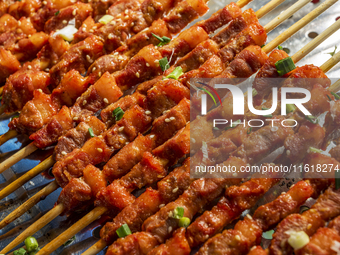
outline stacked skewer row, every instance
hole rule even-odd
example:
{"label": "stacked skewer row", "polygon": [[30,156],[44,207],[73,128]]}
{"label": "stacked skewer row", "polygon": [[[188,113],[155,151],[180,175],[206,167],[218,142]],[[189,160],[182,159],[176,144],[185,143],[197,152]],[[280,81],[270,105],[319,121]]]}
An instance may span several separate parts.
{"label": "stacked skewer row", "polygon": [[[340,121],[340,101],[335,93],[340,90],[339,81],[331,85],[325,73],[340,61],[339,52],[320,67],[309,65],[298,67],[283,77],[278,87],[295,86],[294,78],[318,78],[319,83],[308,87],[313,97],[307,107],[314,117],[327,113],[324,127],[301,116],[300,111],[292,110],[288,116],[300,122],[297,128],[274,126],[250,130],[241,126],[215,133],[212,124],[211,116],[232,119],[232,101],[227,94],[222,104],[203,116],[190,118],[190,111],[197,112],[200,93],[195,92],[190,102],[190,78],[248,78],[257,72],[253,88],[257,91],[256,102],[258,107],[270,107],[269,92],[272,85],[258,82],[262,77],[279,78],[275,63],[289,56],[283,51],[274,49],[338,1],[326,0],[299,21],[266,45],[267,34],[310,1],[299,1],[262,28],[258,20],[284,1],[273,0],[256,12],[250,9],[240,11],[249,1],[242,0],[228,5],[210,17],[181,32],[184,27],[207,11],[207,1],[94,1],[87,3],[68,1],[26,1],[1,3],[2,21],[1,80],[5,83],[2,93],[2,111],[8,114],[19,111],[19,117],[10,120],[10,130],[0,138],[2,144],[20,134],[27,134],[33,142],[0,164],[1,173],[35,151],[55,146],[54,153],[38,165],[0,191],[1,200],[32,178],[51,167],[55,180],[29,199],[0,222],[2,229],[60,186],[62,190],[55,207],[18,235],[1,253],[8,253],[59,215],[72,215],[72,212],[87,211],[85,216],[40,250],[37,254],[51,254],[69,239],[101,216],[105,224],[101,231],[101,240],[82,254],[97,254],[108,246],[106,254],[189,254],[199,246],[198,254],[292,254],[293,248],[288,239],[300,231],[312,238],[303,248],[295,246],[297,255],[319,249],[333,252],[340,238],[337,226],[340,213],[340,191],[335,187],[334,171],[322,179],[305,178],[281,195],[238,222],[233,229],[222,230],[245,211],[254,207],[259,199],[280,180],[274,174],[263,179],[255,175],[248,182],[242,178],[190,178],[190,158],[183,160],[191,151],[191,161],[202,162],[202,138],[207,143],[211,164],[232,165],[239,168],[248,164],[255,164],[283,145],[285,150],[273,164],[331,164],[340,166],[339,147],[332,148],[331,157],[318,152],[310,152],[310,147],[324,150],[337,132]],[[340,28],[340,20],[336,22],[290,58],[296,63]],[[265,251],[259,245],[262,233],[277,226],[270,247]],[[311,209],[301,214],[295,214],[310,196],[317,199]],[[228,141],[228,146],[216,151],[216,143]],[[267,118],[246,113],[244,119]],[[217,204],[199,216],[201,212],[218,199]],[[183,210],[182,215],[188,222],[182,222],[178,215],[178,210]],[[132,233],[122,238],[119,233],[124,230]],[[135,192],[146,187],[145,191],[136,197]],[[330,233],[327,241],[321,242],[325,237],[322,233]],[[274,118],[284,119],[276,110]],[[332,219],[328,228],[321,228]],[[135,92],[126,95],[133,87]]]}

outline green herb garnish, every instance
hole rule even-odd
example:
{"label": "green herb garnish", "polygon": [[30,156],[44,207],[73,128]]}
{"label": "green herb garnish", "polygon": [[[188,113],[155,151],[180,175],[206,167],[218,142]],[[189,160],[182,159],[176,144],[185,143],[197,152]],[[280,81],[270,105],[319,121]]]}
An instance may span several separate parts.
{"label": "green herb garnish", "polygon": [[337,94],[333,92],[330,93],[334,96],[335,100],[339,100],[340,98],[340,96]]}
{"label": "green herb garnish", "polygon": [[161,68],[163,72],[170,68],[170,65],[168,61],[167,57],[165,57],[161,59],[160,58],[159,63]]}
{"label": "green herb garnish", "polygon": [[56,17],[60,12],[59,9],[55,14]]}
{"label": "green herb garnish", "polygon": [[178,80],[178,79],[182,74],[183,76],[183,71],[181,67],[179,66],[175,68],[170,74],[166,76],[166,78]]}
{"label": "green herb garnish", "polygon": [[165,45],[171,41],[171,39],[165,36],[161,37],[152,33],[152,37],[153,36],[159,40],[160,42],[158,45],[158,47],[160,47],[164,45]]}
{"label": "green herb garnish", "polygon": [[92,128],[88,128],[88,131],[91,137],[94,137],[95,136]]}
{"label": "green herb garnish", "polygon": [[325,53],[328,54],[329,54],[333,57],[335,55],[337,48],[337,46],[335,46],[335,48],[333,52]]}
{"label": "green herb garnish", "polygon": [[309,121],[314,124],[317,124],[318,122],[318,121],[317,117],[315,117],[312,115],[305,115],[305,118]]}
{"label": "green herb garnish", "polygon": [[184,213],[184,208],[182,207],[176,207],[178,208],[174,209],[172,218],[179,219],[181,219],[183,217]]}
{"label": "green herb garnish", "polygon": [[179,227],[182,227],[187,228],[190,224],[191,222],[189,218],[187,217],[183,217],[179,220],[179,224],[178,222]]}
{"label": "green herb garnish", "polygon": [[293,61],[290,57],[288,57],[283,59],[282,59],[276,62],[275,64],[277,71],[280,77],[288,73],[296,68],[296,67]]}
{"label": "green herb garnish", "polygon": [[124,114],[124,112],[120,107],[116,107],[118,108],[114,109],[112,114],[116,121],[117,121],[121,120]]}
{"label": "green herb garnish", "polygon": [[128,225],[126,223],[124,224],[117,230],[116,231],[117,234],[119,238],[125,237],[131,234],[132,234],[132,233]]}

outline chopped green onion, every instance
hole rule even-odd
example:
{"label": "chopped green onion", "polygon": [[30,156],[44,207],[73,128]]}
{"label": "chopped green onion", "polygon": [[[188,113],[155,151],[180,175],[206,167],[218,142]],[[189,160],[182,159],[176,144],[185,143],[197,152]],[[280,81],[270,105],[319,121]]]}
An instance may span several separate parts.
{"label": "chopped green onion", "polygon": [[279,50],[283,50],[283,48],[280,44],[278,47]]}
{"label": "chopped green onion", "polygon": [[30,252],[36,250],[39,246],[37,241],[36,238],[35,238],[31,236],[30,236],[26,238],[24,242],[26,246],[28,252]]}
{"label": "chopped green onion", "polygon": [[215,105],[217,105],[216,101],[214,97],[207,89],[199,87],[197,87],[197,88],[206,92],[213,100]]}
{"label": "chopped green onion", "polygon": [[252,95],[253,97],[257,95],[258,94],[257,90],[253,88],[252,91]]}
{"label": "chopped green onion", "polygon": [[161,42],[157,45],[160,47],[170,42],[171,40],[171,39],[165,36],[161,37],[152,33],[152,37],[153,36],[159,40]]}
{"label": "chopped green onion", "polygon": [[36,255],[40,250],[40,248],[37,249],[37,250],[27,253],[30,255]]}
{"label": "chopped green onion", "polygon": [[89,133],[91,137],[94,137],[95,136],[92,128],[88,128]]}
{"label": "chopped green onion", "polygon": [[187,228],[190,224],[191,221],[190,220],[188,217],[183,217],[179,220],[178,224],[180,228],[181,227]]}
{"label": "chopped green onion", "polygon": [[330,93],[336,98],[334,99],[339,100],[340,98],[340,96],[337,94],[333,92]]}
{"label": "chopped green onion", "polygon": [[288,241],[288,242],[294,249],[295,250],[299,249],[303,247],[309,243],[309,236],[303,231],[298,231],[300,232],[295,232],[291,233],[289,238]]}
{"label": "chopped green onion", "polygon": [[247,131],[248,136],[252,131],[252,127],[250,127]]}
{"label": "chopped green onion", "polygon": [[166,76],[166,78],[178,80],[178,79],[182,74],[183,76],[183,71],[181,67],[179,66],[175,68],[170,74]]}
{"label": "chopped green onion", "polygon": [[270,118],[274,117],[273,116],[272,114],[267,114],[269,115],[263,115],[263,117]]}
{"label": "chopped green onion", "polygon": [[313,147],[309,147],[309,152],[318,153],[322,153],[323,151],[319,149]]}
{"label": "chopped green onion", "polygon": [[163,72],[170,68],[170,67],[167,57],[165,57],[161,59],[160,58],[159,63],[161,68]]}
{"label": "chopped green onion", "polygon": [[318,122],[318,121],[317,117],[315,117],[312,115],[305,115],[305,118],[309,121],[314,124],[317,124]]}
{"label": "chopped green onion", "polygon": [[75,241],[76,237],[74,235],[73,237],[66,241],[63,245],[64,246],[66,246],[70,244],[74,241]]}
{"label": "chopped green onion", "polygon": [[124,224],[117,230],[116,231],[117,234],[119,238],[125,237],[131,234],[132,234],[132,233],[128,225],[126,223]]}
{"label": "chopped green onion", "polygon": [[23,248],[21,248],[13,252],[14,255],[26,255],[27,253],[27,251]]}
{"label": "chopped green onion", "polygon": [[260,47],[262,48],[266,45],[264,44]]}
{"label": "chopped green onion", "polygon": [[276,68],[279,75],[282,76],[288,73],[296,68],[296,67],[293,61],[290,57],[286,57],[288,58],[282,59],[280,60],[275,63]]}
{"label": "chopped green onion", "polygon": [[14,115],[13,118],[12,116],[10,120],[12,121],[13,119],[18,118],[20,117],[18,113],[17,115]]}
{"label": "chopped green onion", "polygon": [[296,108],[294,104],[287,104],[286,108],[286,112],[287,114],[291,112],[293,112],[297,109]]}
{"label": "chopped green onion", "polygon": [[99,22],[105,25],[106,24],[107,24],[114,19],[114,17],[110,15],[105,15],[99,19]]}
{"label": "chopped green onion", "polygon": [[56,17],[60,12],[59,9],[55,14]]}
{"label": "chopped green onion", "polygon": [[329,54],[333,57],[335,55],[337,48],[337,46],[335,46],[335,48],[333,52],[325,53],[328,54]]}
{"label": "chopped green onion", "polygon": [[180,219],[183,217],[184,213],[184,208],[182,207],[176,207],[178,208],[174,209],[173,213],[173,217],[171,218]]}
{"label": "chopped green onion", "polygon": [[112,114],[116,121],[117,121],[121,120],[124,114],[124,112],[120,107],[116,107],[118,108],[114,109]]}
{"label": "chopped green onion", "polygon": [[340,188],[340,171],[338,170],[336,170],[335,173],[335,188],[338,189]]}
{"label": "chopped green onion", "polygon": [[333,101],[332,100],[328,94],[327,96],[329,101]]}
{"label": "chopped green onion", "polygon": [[262,110],[268,110],[270,109],[266,107],[262,107]]}
{"label": "chopped green onion", "polygon": [[308,206],[301,206],[300,209],[300,213],[302,213],[310,209]]}
{"label": "chopped green onion", "polygon": [[219,128],[217,127],[212,128],[215,130],[219,130]]}
{"label": "chopped green onion", "polygon": [[264,232],[262,233],[262,237],[266,239],[271,240],[273,237],[272,236],[274,232],[274,230],[270,230],[266,232]]}

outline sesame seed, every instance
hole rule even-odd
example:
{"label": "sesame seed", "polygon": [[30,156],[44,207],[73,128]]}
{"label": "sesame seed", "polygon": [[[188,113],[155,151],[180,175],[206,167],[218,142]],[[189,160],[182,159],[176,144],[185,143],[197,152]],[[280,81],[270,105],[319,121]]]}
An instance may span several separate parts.
{"label": "sesame seed", "polygon": [[83,103],[83,105],[86,105],[87,104],[87,100],[84,100]]}
{"label": "sesame seed", "polygon": [[172,231],[172,227],[170,225],[168,228],[168,232],[171,233]]}
{"label": "sesame seed", "polygon": [[51,70],[48,68],[46,68],[45,71],[48,72]]}
{"label": "sesame seed", "polygon": [[18,21],[18,26],[21,26],[21,21]]}
{"label": "sesame seed", "polygon": [[191,138],[191,142],[194,143],[197,141],[193,138]]}
{"label": "sesame seed", "polygon": [[167,122],[171,122],[172,121],[168,118],[166,118],[165,121],[165,122],[169,123]]}
{"label": "sesame seed", "polygon": [[75,0],[71,0],[71,3],[75,3],[77,1]]}
{"label": "sesame seed", "polygon": [[251,220],[253,219],[251,215],[247,214],[246,217]]}
{"label": "sesame seed", "polygon": [[77,14],[77,10],[75,8],[72,13],[73,17],[74,16]]}
{"label": "sesame seed", "polygon": [[86,58],[89,63],[92,63],[93,61],[89,55],[86,55]]}
{"label": "sesame seed", "polygon": [[61,154],[65,156],[66,154],[67,156],[67,152],[66,151],[62,151]]}
{"label": "sesame seed", "polygon": [[107,98],[104,98],[103,100],[107,105],[109,102]]}
{"label": "sesame seed", "polygon": [[128,142],[124,143],[127,145],[130,143]]}
{"label": "sesame seed", "polygon": [[28,37],[30,38],[31,36],[29,33]]}
{"label": "sesame seed", "polygon": [[74,117],[73,120],[77,121],[79,118],[78,117]]}
{"label": "sesame seed", "polygon": [[100,135],[99,134],[98,138],[102,138],[104,136]]}
{"label": "sesame seed", "polygon": [[312,224],[308,224],[307,227],[308,230],[312,228]]}
{"label": "sesame seed", "polygon": [[67,24],[67,21],[65,20],[62,21],[63,24]]}
{"label": "sesame seed", "polygon": [[33,186],[35,186],[34,182],[33,181],[29,181],[29,184]]}
{"label": "sesame seed", "polygon": [[134,22],[133,21],[130,25],[132,28],[134,26]]}
{"label": "sesame seed", "polygon": [[118,129],[121,133],[124,129],[124,127],[121,127]]}
{"label": "sesame seed", "polygon": [[29,65],[26,67],[30,70],[33,68],[31,67],[33,66]]}
{"label": "sesame seed", "polygon": [[139,72],[136,72],[136,77],[139,78],[140,76]]}
{"label": "sesame seed", "polygon": [[89,32],[92,33],[95,31],[92,29],[90,29]]}
{"label": "sesame seed", "polygon": [[42,89],[38,89],[38,92],[42,93],[43,92]]}
{"label": "sesame seed", "polygon": [[241,239],[239,235],[235,235],[235,239],[238,241],[242,240]]}
{"label": "sesame seed", "polygon": [[108,39],[112,39],[113,38],[113,34],[111,32],[108,36]]}
{"label": "sesame seed", "polygon": [[172,192],[175,193],[180,189],[177,187],[173,189]]}
{"label": "sesame seed", "polygon": [[233,173],[233,177],[237,177],[239,175],[237,173]]}
{"label": "sesame seed", "polygon": [[96,69],[96,67],[93,67],[92,70],[93,73]]}
{"label": "sesame seed", "polygon": [[118,55],[118,52],[116,52],[112,55]]}
{"label": "sesame seed", "polygon": [[86,32],[86,28],[84,26],[82,29],[83,32]]}
{"label": "sesame seed", "polygon": [[169,217],[172,217],[173,215],[173,211],[170,211],[168,214]]}
{"label": "sesame seed", "polygon": [[93,26],[92,29],[97,29],[97,26]]}
{"label": "sesame seed", "polygon": [[152,112],[148,110],[144,113],[147,115],[150,115],[151,113]]}
{"label": "sesame seed", "polygon": [[103,152],[103,149],[101,148],[97,148],[97,151],[101,153]]}
{"label": "sesame seed", "polygon": [[151,139],[155,137],[155,135],[150,135],[150,137]]}
{"label": "sesame seed", "polygon": [[289,150],[287,150],[286,153],[288,156],[290,155],[291,151]]}
{"label": "sesame seed", "polygon": [[102,73],[100,70],[98,73],[99,78],[100,76],[101,78]]}
{"label": "sesame seed", "polygon": [[145,64],[147,65],[145,66],[150,67],[150,64],[148,63]]}
{"label": "sesame seed", "polygon": [[175,120],[175,117],[170,117],[170,120]]}
{"label": "sesame seed", "polygon": [[160,204],[159,207],[160,208],[164,207],[166,205],[164,204]]}

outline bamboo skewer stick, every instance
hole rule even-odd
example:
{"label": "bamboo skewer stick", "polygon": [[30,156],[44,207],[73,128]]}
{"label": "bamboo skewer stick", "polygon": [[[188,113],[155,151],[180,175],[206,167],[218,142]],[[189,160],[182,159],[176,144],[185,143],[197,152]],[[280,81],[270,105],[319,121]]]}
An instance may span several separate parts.
{"label": "bamboo skewer stick", "polygon": [[19,217],[24,213],[34,206],[36,204],[44,197],[45,197],[50,194],[58,188],[59,186],[56,181],[53,181],[34,195],[19,207],[3,219],[0,223],[0,229],[4,227]]}
{"label": "bamboo skewer stick", "polygon": [[[335,92],[336,92],[340,90],[340,79],[338,80],[333,84],[331,86],[332,90],[330,91]],[[340,57],[340,54],[339,55]]]}
{"label": "bamboo skewer stick", "polygon": [[[57,204],[53,209],[48,212],[33,224],[29,227],[7,246],[0,252],[4,254],[10,251],[11,249],[15,247],[23,241],[24,241],[26,237],[34,234],[37,230],[37,228],[41,229],[45,225],[46,219],[53,219],[60,215],[64,209],[64,205],[62,204]],[[18,244],[16,239],[21,240]]]}
{"label": "bamboo skewer stick", "polygon": [[9,140],[13,138],[18,135],[17,131],[15,130],[10,130],[4,134],[0,136],[0,146]]}
{"label": "bamboo skewer stick", "polygon": [[[37,253],[38,255],[49,254],[59,247],[66,241],[72,237],[76,233],[74,229],[75,228],[78,232],[86,226],[93,222],[93,221],[97,219],[98,215],[90,212],[89,214],[88,214],[82,219],[81,219],[67,230],[56,238],[51,242],[44,247]],[[304,54],[306,55],[319,44],[324,40],[322,40],[318,39],[317,41],[316,38],[308,44],[302,49],[298,52],[300,56]],[[99,251],[97,250],[101,248],[103,249],[106,245],[104,246],[105,242],[103,241],[99,242],[99,241],[94,245],[96,246],[90,249],[93,251]],[[107,210],[101,209],[97,209],[103,211],[103,215]],[[333,67],[336,63],[337,62],[333,61]],[[87,222],[85,221],[85,217],[89,221]],[[91,214],[94,217],[90,218]],[[79,229],[81,225],[82,227],[83,228]],[[337,30],[331,30],[334,32]],[[313,42],[314,40],[318,43]],[[95,254],[93,253],[87,253],[90,254]],[[68,233],[69,235],[66,234]]]}
{"label": "bamboo skewer stick", "polygon": [[286,20],[303,7],[311,1],[309,0],[300,0],[283,12],[277,17],[264,26],[264,27],[267,32],[272,30],[275,28],[284,21]]}
{"label": "bamboo skewer stick", "polygon": [[284,2],[286,0],[275,0],[271,1],[257,11],[256,10],[256,15],[258,19],[262,18],[264,16],[280,5],[280,4]]}
{"label": "bamboo skewer stick", "polygon": [[287,30],[282,33],[277,37],[269,43],[262,48],[266,52],[270,52],[280,44],[289,38],[290,36],[298,31],[306,25],[312,20],[314,19],[334,4],[339,0],[328,0],[319,6],[308,14],[294,24]]}
{"label": "bamboo skewer stick", "polygon": [[27,146],[22,149],[9,158],[4,161],[0,164],[0,173],[2,173],[9,168],[15,164],[22,159],[26,157],[31,154],[38,149],[32,142]]}
{"label": "bamboo skewer stick", "polygon": [[97,254],[104,249],[107,245],[107,243],[103,240],[101,239],[98,241],[88,249],[80,255],[90,255]]}
{"label": "bamboo skewer stick", "polygon": [[335,54],[328,60],[330,61],[328,61],[321,66],[322,69],[328,71],[336,64],[339,62],[340,54],[340,52],[339,52]]}
{"label": "bamboo skewer stick", "polygon": [[[49,156],[48,158],[43,161],[35,167],[26,173],[16,180],[11,183],[0,191],[0,200],[2,199],[13,192],[20,187],[29,180],[49,168],[52,167],[55,162],[52,156]],[[0,225],[1,227],[1,222]]]}
{"label": "bamboo skewer stick", "polygon": [[[315,38],[315,39],[310,42],[312,42],[316,45],[319,45],[340,28],[340,19],[339,19]],[[299,61],[300,60],[312,50],[314,49],[310,47],[306,47],[309,45],[304,46],[299,52],[292,57],[292,59],[294,62],[295,63]],[[329,69],[325,66],[324,66],[327,62],[325,64],[321,66],[321,70],[322,68],[326,73]],[[335,60],[334,60],[335,63],[339,62]],[[333,66],[334,64],[330,65]]]}

